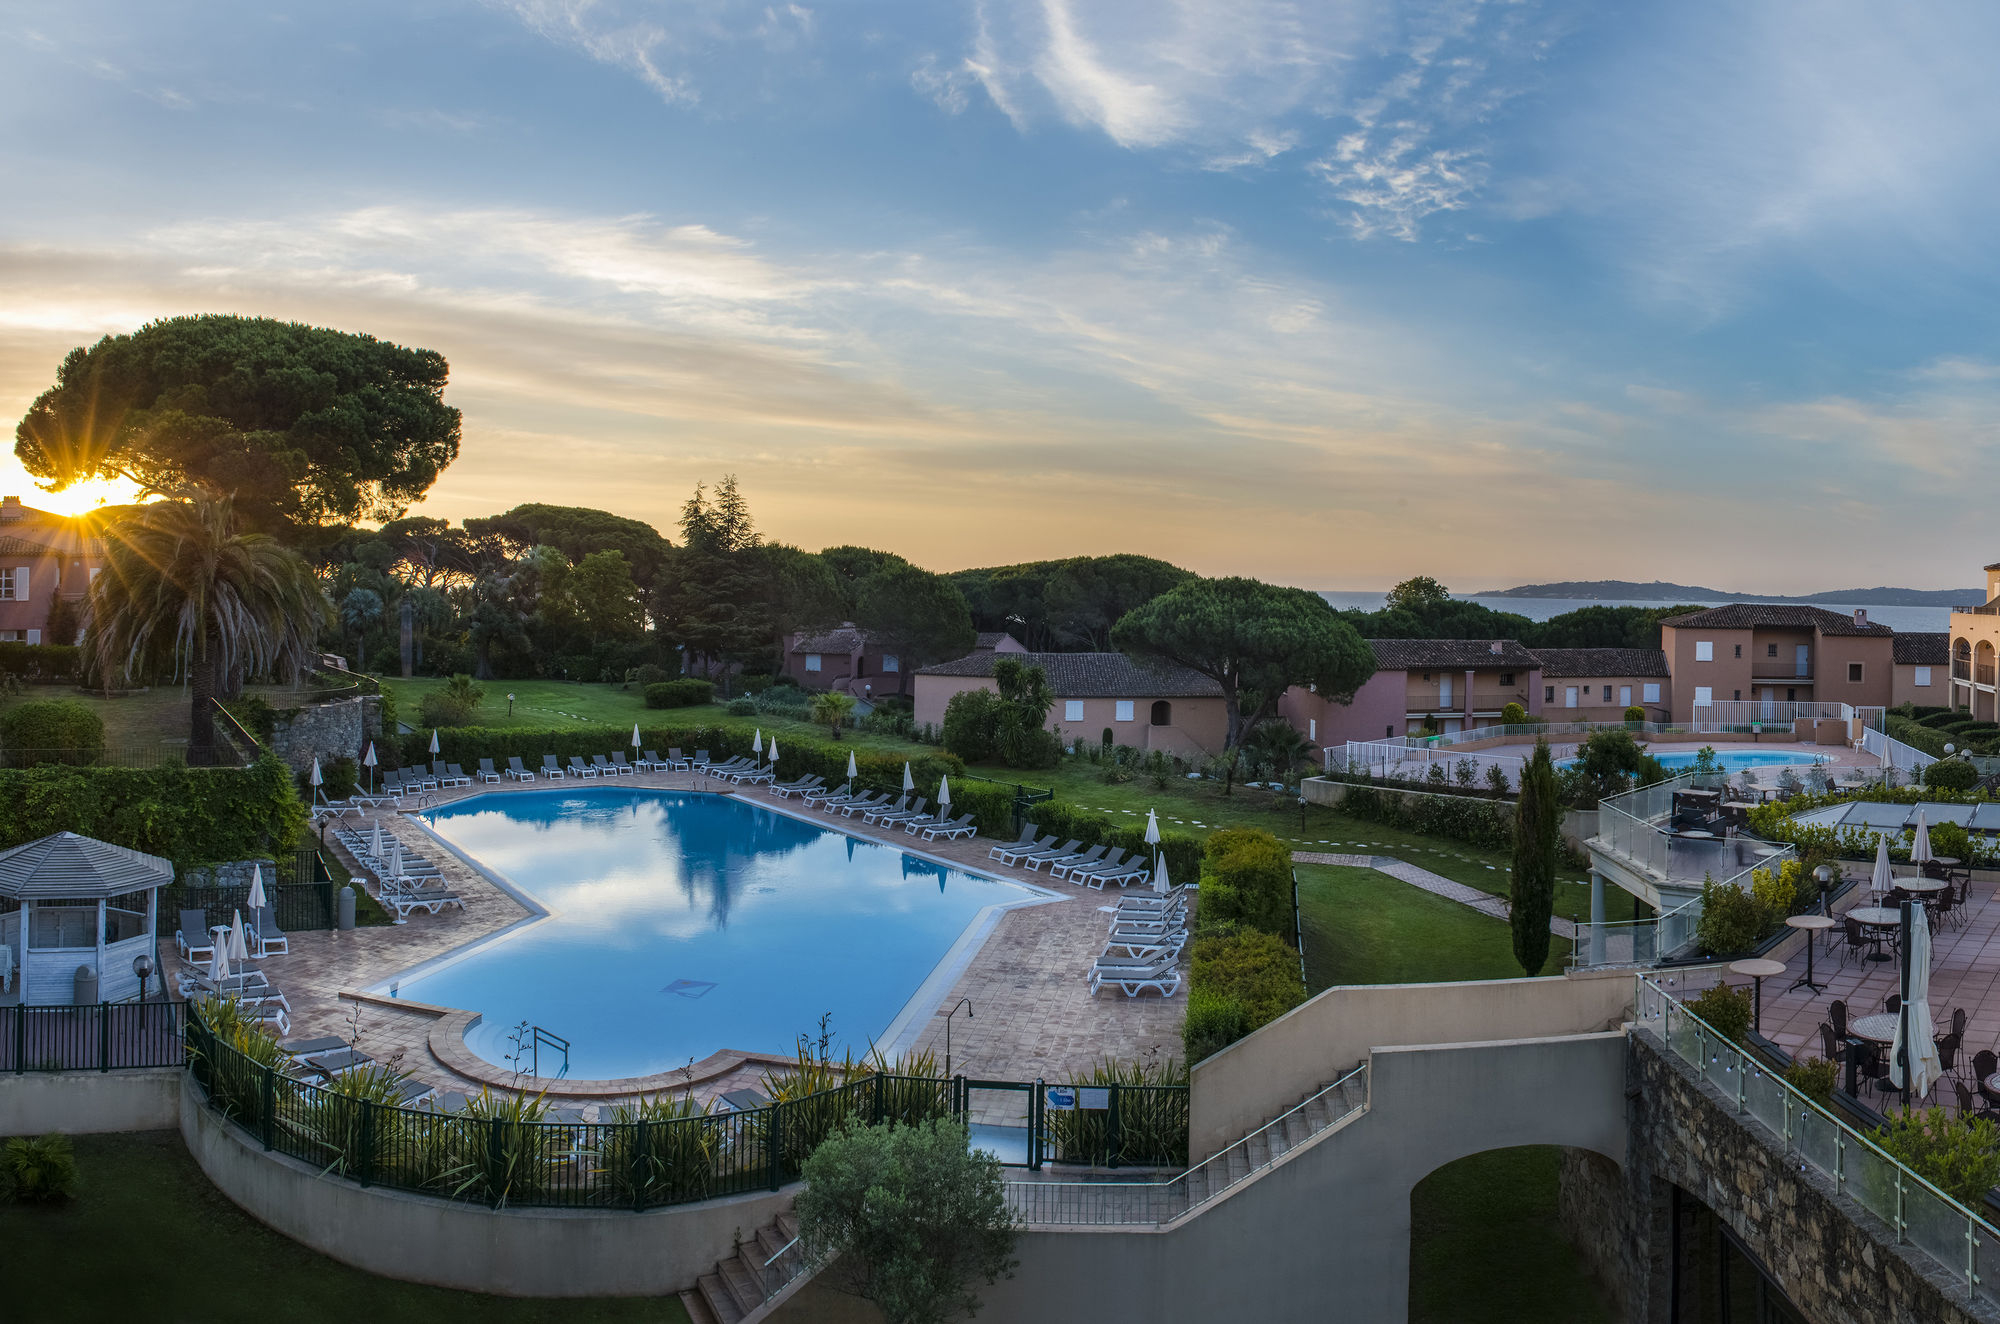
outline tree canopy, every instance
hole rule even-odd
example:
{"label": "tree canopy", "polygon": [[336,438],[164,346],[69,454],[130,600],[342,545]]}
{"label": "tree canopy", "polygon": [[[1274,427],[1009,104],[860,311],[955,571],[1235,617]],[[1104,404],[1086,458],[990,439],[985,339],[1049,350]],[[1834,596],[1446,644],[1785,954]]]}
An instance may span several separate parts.
{"label": "tree canopy", "polygon": [[494,516],[469,518],[464,521],[465,532],[475,540],[494,540],[502,555],[517,556],[538,545],[556,548],[574,565],[596,552],[618,551],[627,559],[633,580],[645,590],[657,584],[672,552],[672,545],[650,523],[591,508],[528,503]]}
{"label": "tree canopy", "polygon": [[898,653],[906,670],[970,653],[976,642],[976,635],[963,594],[946,577],[921,569],[899,558],[862,581],[856,595],[854,621],[870,635]]}
{"label": "tree canopy", "polygon": [[976,629],[1008,632],[1035,651],[1102,650],[1110,649],[1110,629],[1126,613],[1194,576],[1189,572],[1160,560],[1131,553],[1035,562],[957,572],[950,577],[966,596]]}
{"label": "tree canopy", "polygon": [[199,484],[234,496],[236,516],[260,527],[396,516],[424,494],[459,453],[460,413],[441,399],[449,367],[435,351],[404,347],[363,335],[269,319],[204,315],[166,319],[70,352],[59,369],[56,384],[36,399],[17,427],[16,456],[30,474],[59,489],[90,478],[127,477],[149,493],[179,493]]}
{"label": "tree canopy", "polygon": [[1371,648],[1318,594],[1244,578],[1191,579],[1124,616],[1111,631],[1114,645],[1129,653],[1158,657],[1187,667],[1218,682],[1229,705],[1228,746],[1239,745],[1244,730],[1273,713],[1283,692],[1293,685],[1313,686],[1322,696],[1346,702],[1376,669]]}
{"label": "tree canopy", "polygon": [[1528,977],[1539,975],[1548,958],[1562,815],[1557,779],[1547,740],[1538,740],[1533,755],[1521,773],[1516,813],[1513,864],[1510,880],[1510,928],[1515,957]]}
{"label": "tree canopy", "polygon": [[1430,576],[1420,575],[1403,580],[1392,588],[1386,596],[1385,610],[1420,613],[1437,609],[1449,600],[1449,592],[1441,582]]}

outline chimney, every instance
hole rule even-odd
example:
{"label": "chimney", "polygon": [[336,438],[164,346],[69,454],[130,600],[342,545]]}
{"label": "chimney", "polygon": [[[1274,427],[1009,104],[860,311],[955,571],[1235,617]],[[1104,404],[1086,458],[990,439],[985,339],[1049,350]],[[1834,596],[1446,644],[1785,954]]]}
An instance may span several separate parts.
{"label": "chimney", "polygon": [[1853,622],[1856,628],[1866,628],[1868,624],[1866,609],[1862,608],[1856,608],[1853,612]]}
{"label": "chimney", "polygon": [[0,498],[0,520],[12,521],[24,518],[25,510],[19,497],[14,495],[8,495]]}
{"label": "chimney", "polygon": [[1489,652],[1494,655],[1503,655],[1504,649],[1502,641],[1494,640],[1489,645]]}

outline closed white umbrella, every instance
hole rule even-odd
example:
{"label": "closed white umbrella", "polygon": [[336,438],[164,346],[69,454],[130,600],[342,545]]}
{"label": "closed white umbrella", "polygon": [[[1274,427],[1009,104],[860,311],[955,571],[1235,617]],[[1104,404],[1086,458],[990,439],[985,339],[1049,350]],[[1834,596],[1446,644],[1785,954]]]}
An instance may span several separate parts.
{"label": "closed white umbrella", "polygon": [[948,813],[951,802],[951,796],[948,781],[948,776],[941,775],[938,796],[941,817]]}
{"label": "closed white umbrella", "polygon": [[761,734],[761,727],[753,730],[753,754],[761,756],[763,749],[763,740]]}
{"label": "closed white umbrella", "polygon": [[857,761],[854,751],[850,750],[849,758],[847,762],[846,777],[850,783],[855,779],[858,773]]}
{"label": "closed white umbrella", "polygon": [[641,742],[641,736],[638,724],[635,722],[632,731],[630,743],[635,752],[639,749]]}
{"label": "closed white umbrella", "polygon": [[378,760],[373,742],[371,740],[367,746],[361,764],[369,770],[370,788],[372,793],[375,785],[374,769],[378,766]]}
{"label": "closed white umbrella", "polygon": [[440,751],[440,747],[437,728],[434,727],[431,739],[429,745],[429,753],[436,756]]}
{"label": "closed white umbrella", "polygon": [[1144,839],[1146,845],[1157,845],[1161,840],[1156,811],[1149,808]]}
{"label": "closed white umbrella", "polygon": [[777,741],[775,735],[768,744],[768,758],[774,764],[779,761],[779,753]]}
{"label": "closed white umbrella", "polygon": [[914,781],[910,763],[906,760],[902,789],[905,794],[914,791]]}
{"label": "closed white umbrella", "polygon": [[1156,857],[1156,867],[1153,878],[1153,889],[1156,893],[1165,894],[1170,891],[1170,885],[1167,867],[1163,852]]}
{"label": "closed white umbrella", "polygon": [[228,953],[228,942],[226,938],[214,940],[211,962],[209,973],[209,981],[219,990],[230,973]]}
{"label": "closed white umbrella", "polygon": [[[1914,1098],[1925,1097],[1943,1070],[1934,1040],[1934,1027],[1928,1002],[1931,941],[1926,913],[1922,904],[1910,903],[1908,930],[1905,935],[1903,1013],[1899,1015],[1891,1059],[1891,1082],[1908,1089]],[[1910,1051],[1910,1078],[1906,1084],[1900,1064],[1906,1044]]]}
{"label": "closed white umbrella", "polygon": [[[267,903],[267,900],[261,873],[261,864],[253,862],[253,874],[246,904],[252,909],[254,918],[261,919],[261,911]],[[258,928],[261,933],[260,922]]]}
{"label": "closed white umbrella", "polygon": [[379,820],[373,827],[370,852],[378,861],[383,857],[384,845],[384,834]]}
{"label": "closed white umbrella", "polygon": [[232,960],[241,963],[248,960],[248,950],[240,908],[234,912],[228,938],[229,953]]}
{"label": "closed white umbrella", "polygon": [[323,784],[323,778],[318,757],[315,755],[312,761],[309,776],[309,784],[316,789]]}
{"label": "closed white umbrella", "polygon": [[1885,895],[1894,888],[1894,882],[1886,834],[1881,834],[1878,838],[1878,850],[1871,878],[1871,891],[1881,896]]}
{"label": "closed white umbrella", "polygon": [[1925,814],[1919,809],[1911,853],[1911,860],[1915,865],[1929,862],[1934,858]]}

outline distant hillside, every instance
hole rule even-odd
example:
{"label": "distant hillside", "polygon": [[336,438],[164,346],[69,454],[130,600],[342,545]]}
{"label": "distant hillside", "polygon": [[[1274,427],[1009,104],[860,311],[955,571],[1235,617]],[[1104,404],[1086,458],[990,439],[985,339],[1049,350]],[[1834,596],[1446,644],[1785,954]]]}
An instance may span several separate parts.
{"label": "distant hillside", "polygon": [[1985,601],[1985,589],[1925,590],[1885,587],[1827,591],[1803,596],[1772,595],[1725,591],[1704,587],[1655,581],[1650,583],[1613,580],[1552,582],[1477,593],[1478,597],[1597,600],[1654,601],[1673,603],[1708,601],[1744,601],[1811,604],[1830,603],[1893,606],[1945,607]]}

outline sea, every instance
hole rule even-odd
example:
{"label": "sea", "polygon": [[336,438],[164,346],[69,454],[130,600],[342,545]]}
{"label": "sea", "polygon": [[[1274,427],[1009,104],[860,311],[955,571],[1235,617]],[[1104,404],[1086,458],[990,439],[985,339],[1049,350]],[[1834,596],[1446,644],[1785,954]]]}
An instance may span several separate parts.
{"label": "sea", "polygon": [[[1624,606],[1659,607],[1673,604],[1653,600],[1573,599],[1478,595],[1460,598],[1498,611],[1511,612],[1538,622],[1588,606]],[[1886,625],[1900,632],[1945,632],[1949,627],[1950,608],[1900,605],[1813,603],[1835,613],[1849,614],[1858,607],[1866,609],[1870,622]],[[1320,591],[1320,595],[1337,608],[1372,612],[1382,609],[1386,603],[1386,593]],[[1722,605],[1722,600],[1698,601],[1698,605]],[[1762,601],[1754,598],[1729,601]]]}

